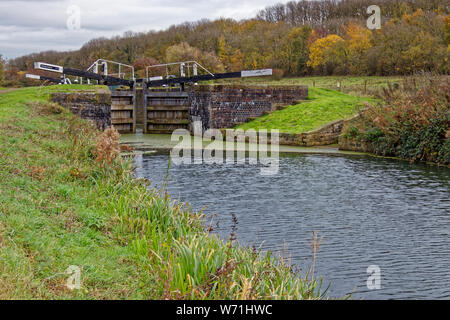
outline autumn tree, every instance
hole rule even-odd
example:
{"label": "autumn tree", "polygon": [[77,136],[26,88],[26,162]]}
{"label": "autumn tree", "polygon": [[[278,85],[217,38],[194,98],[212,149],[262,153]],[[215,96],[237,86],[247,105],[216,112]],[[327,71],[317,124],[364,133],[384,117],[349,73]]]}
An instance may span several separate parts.
{"label": "autumn tree", "polygon": [[180,43],[180,44],[169,47],[166,51],[166,61],[169,62],[196,61],[204,67],[212,72],[222,72],[225,70],[223,65],[214,52],[205,52],[197,48],[191,46],[185,42]]}
{"label": "autumn tree", "polygon": [[444,25],[445,43],[448,47],[448,49],[446,50],[450,51],[450,15],[447,15],[444,19]]}
{"label": "autumn tree", "polygon": [[283,23],[277,24],[269,23],[264,21],[252,20],[247,20],[238,24],[236,31],[239,38],[238,47],[241,51],[243,55],[243,68],[248,69],[256,69],[268,67],[276,68],[280,68],[283,66],[284,50],[283,42],[286,36],[289,32],[289,26]]}
{"label": "autumn tree", "polygon": [[222,35],[218,38],[217,51],[218,57],[224,66],[226,71],[238,71],[242,69],[244,56],[239,48],[233,48],[227,41],[224,35]]}
{"label": "autumn tree", "polygon": [[[146,77],[146,70],[148,66],[150,66],[160,64],[159,61],[151,57],[139,57],[133,64],[133,68],[134,66],[136,76],[142,78]],[[160,75],[161,73],[157,74]]]}
{"label": "autumn tree", "polygon": [[333,34],[319,39],[312,43],[309,49],[310,53],[309,55],[309,59],[307,63],[308,66],[321,73],[332,74],[337,64],[337,58],[341,59],[346,54],[341,52],[345,48],[343,39],[337,35]]}
{"label": "autumn tree", "polygon": [[375,33],[373,42],[374,46],[369,50],[368,55],[369,72],[382,75],[409,74],[419,71],[448,72],[448,67],[446,62],[449,53],[445,44],[444,35],[444,22],[442,17],[432,13],[425,13],[421,10],[408,15],[404,15],[400,21],[390,21]]}
{"label": "autumn tree", "polygon": [[[374,4],[373,0],[323,0],[313,1],[302,0],[298,1],[290,1],[285,4],[277,4],[266,8],[260,11],[256,18],[273,23],[284,22],[294,26],[299,26],[308,25],[314,28],[321,26],[332,32],[334,28],[335,22],[340,21],[342,25],[352,20],[365,17],[367,7]],[[433,11],[439,13],[448,13],[448,0],[380,0],[378,3],[382,9],[383,16],[389,19],[401,17],[419,9],[426,11]]]}
{"label": "autumn tree", "polygon": [[312,30],[309,26],[299,27],[295,27],[290,31],[286,38],[286,48],[285,50],[287,59],[286,64],[284,69],[286,70],[288,74],[295,75],[300,75],[305,73],[308,59],[309,52],[308,45],[308,40]]}
{"label": "autumn tree", "polygon": [[350,74],[359,75],[366,74],[368,69],[367,62],[367,52],[373,45],[372,40],[373,42],[372,32],[369,30],[356,23],[350,23],[345,29],[345,36],[344,34],[345,45],[347,52],[347,56],[348,70]]}
{"label": "autumn tree", "polygon": [[1,54],[0,55],[0,84],[2,84],[5,78],[5,62]]}

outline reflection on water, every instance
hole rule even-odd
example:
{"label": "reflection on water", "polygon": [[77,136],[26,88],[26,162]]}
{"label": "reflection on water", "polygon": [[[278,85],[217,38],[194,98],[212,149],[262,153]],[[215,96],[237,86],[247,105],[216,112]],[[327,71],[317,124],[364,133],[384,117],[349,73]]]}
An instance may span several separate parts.
{"label": "reflection on water", "polygon": [[[367,157],[351,157],[316,155],[289,155],[281,158],[279,173],[273,176],[261,176],[259,167],[247,165],[172,165],[168,183],[168,190],[172,197],[191,204],[195,210],[205,209],[208,216],[215,214],[219,227],[215,232],[227,239],[231,228],[231,213],[235,213],[238,219],[238,239],[242,244],[261,246],[264,250],[283,251],[286,246],[293,263],[304,269],[309,265],[311,257],[310,241],[313,231],[317,230],[323,239],[317,259],[316,273],[323,277],[325,286],[331,283],[329,296],[342,296],[355,290],[353,298],[375,299],[404,298],[450,298],[450,228],[449,169]],[[165,175],[168,162],[168,155],[136,156],[137,175],[151,180],[154,186],[160,186]],[[366,270],[369,265],[378,265],[381,269],[381,290],[369,290],[366,285],[367,275]]]}

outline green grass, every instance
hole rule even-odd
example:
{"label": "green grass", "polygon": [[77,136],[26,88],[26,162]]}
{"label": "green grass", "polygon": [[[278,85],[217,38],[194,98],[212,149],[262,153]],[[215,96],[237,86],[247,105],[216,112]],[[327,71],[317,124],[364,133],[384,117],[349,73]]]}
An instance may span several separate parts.
{"label": "green grass", "polygon": [[[324,88],[338,90],[338,83],[341,83],[342,87],[340,89],[342,92],[359,96],[371,96],[375,94],[383,87],[387,87],[389,83],[401,83],[405,77],[397,76],[384,77],[380,76],[310,76],[308,77],[288,77],[276,80],[271,77],[248,78],[228,80],[221,80],[214,82],[218,83],[255,84],[268,85],[305,85],[316,88]],[[212,81],[208,82],[211,83],[215,83]]]}
{"label": "green grass", "polygon": [[243,130],[252,129],[258,130],[265,129],[276,129],[283,133],[304,133],[318,128],[331,122],[336,120],[349,118],[356,114],[363,105],[363,101],[376,102],[371,98],[365,98],[353,96],[329,89],[309,88],[309,94],[307,102],[300,103],[261,117],[236,127]]}
{"label": "green grass", "polygon": [[389,82],[397,82],[402,80],[402,77],[398,76],[391,76],[387,77],[383,76],[312,76],[308,77],[286,77],[279,80],[274,80],[272,79],[268,80],[262,77],[258,78],[249,78],[245,79],[246,82],[257,83],[277,84],[284,85],[302,84],[310,86],[316,85],[316,87],[331,87],[336,88],[339,81],[341,81],[345,88],[345,85],[349,86],[354,85],[363,85],[366,80],[368,84],[382,86],[380,85],[385,85]]}
{"label": "green grass", "polygon": [[[305,299],[322,297],[319,282],[296,274],[280,260],[274,259],[270,253],[261,253],[241,246],[233,241],[226,242],[205,231],[203,216],[187,209],[185,205],[173,201],[163,192],[149,188],[148,180],[135,180],[130,162],[120,158],[104,168],[94,159],[95,139],[99,133],[84,121],[75,117],[66,110],[56,108],[46,102],[50,93],[59,90],[87,89],[80,86],[55,86],[42,88],[26,88],[0,95],[0,299],[242,299]],[[71,291],[65,286],[68,276],[65,272],[71,264],[81,268],[81,289]],[[29,101],[41,101],[32,105]]]}

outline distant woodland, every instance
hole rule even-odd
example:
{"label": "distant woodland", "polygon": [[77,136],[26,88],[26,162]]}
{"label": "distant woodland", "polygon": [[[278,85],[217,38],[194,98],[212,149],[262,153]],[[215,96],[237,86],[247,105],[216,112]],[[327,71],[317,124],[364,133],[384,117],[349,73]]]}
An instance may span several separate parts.
{"label": "distant woodland", "polygon": [[[121,36],[92,39],[76,51],[64,52],[50,51],[32,54],[7,61],[0,59],[0,80],[4,86],[27,84],[23,76],[27,70],[31,70],[34,61],[44,61],[66,66],[85,69],[98,58],[104,58],[134,65],[140,77],[145,75],[145,66],[159,63],[190,60],[196,60],[212,71],[219,72],[247,69],[274,68],[276,77],[312,75],[406,75],[424,71],[445,74],[449,74],[450,42],[450,20],[448,0],[323,0],[319,1],[293,1],[286,4],[278,4],[264,9],[253,19],[237,21],[232,19],[203,20],[175,25],[163,31],[153,31],[142,33],[128,31]],[[369,16],[365,10],[374,3],[381,8],[381,29],[369,30],[365,24]]]}

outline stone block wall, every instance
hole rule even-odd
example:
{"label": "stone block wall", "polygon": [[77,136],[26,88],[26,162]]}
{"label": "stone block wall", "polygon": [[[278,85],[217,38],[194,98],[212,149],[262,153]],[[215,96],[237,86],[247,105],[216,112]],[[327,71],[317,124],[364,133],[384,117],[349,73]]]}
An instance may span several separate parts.
{"label": "stone block wall", "polygon": [[[347,135],[339,135],[339,150],[350,151],[362,152],[369,153],[375,153],[375,147],[372,143],[364,141],[360,141],[357,137],[350,137]],[[356,126],[360,120],[360,116],[359,114],[345,122],[342,132],[347,132],[351,126]]]}
{"label": "stone block wall", "polygon": [[52,94],[51,101],[55,102],[68,109],[73,113],[84,119],[94,122],[98,129],[104,130],[111,125],[111,94],[108,90],[103,92],[58,92]]}
{"label": "stone block wall", "polygon": [[372,144],[368,142],[360,141],[358,139],[354,138],[349,138],[342,135],[339,138],[339,150],[348,151],[362,152],[369,153],[375,153],[375,148]]}
{"label": "stone block wall", "polygon": [[343,129],[349,122],[353,121],[354,117],[349,119],[343,120],[337,120],[332,122],[325,125],[320,128],[308,132],[297,134],[292,134],[280,133],[280,144],[287,145],[293,145],[309,147],[314,146],[318,146],[336,144],[339,142]]}
{"label": "stone block wall", "polygon": [[[341,136],[342,130],[344,126],[347,122],[352,120],[354,118],[346,120],[338,120],[330,123],[322,127],[315,130],[303,133],[279,133],[279,144],[282,145],[300,146],[305,147],[320,146],[341,143]],[[223,129],[222,134],[225,138],[226,134],[226,131],[227,130]],[[270,129],[267,133],[270,141]]]}
{"label": "stone block wall", "polygon": [[216,85],[201,85],[192,87],[189,93],[190,114],[190,121],[202,121],[203,131],[212,128],[231,128],[238,124],[246,122],[250,118],[262,116],[267,111],[273,111],[279,105],[287,105],[296,103],[307,98],[308,94],[308,86],[266,86]]}
{"label": "stone block wall", "polygon": [[[191,124],[196,121],[200,121],[202,124],[202,133],[210,128],[211,128],[210,121],[211,108],[213,96],[210,91],[203,91],[191,90],[189,93],[189,119]],[[191,131],[193,131],[191,125],[190,127]]]}
{"label": "stone block wall", "polygon": [[337,120],[326,125],[316,130],[304,133],[302,141],[304,146],[315,146],[335,144],[338,143],[338,139],[341,134],[343,126],[344,126],[345,120]]}

